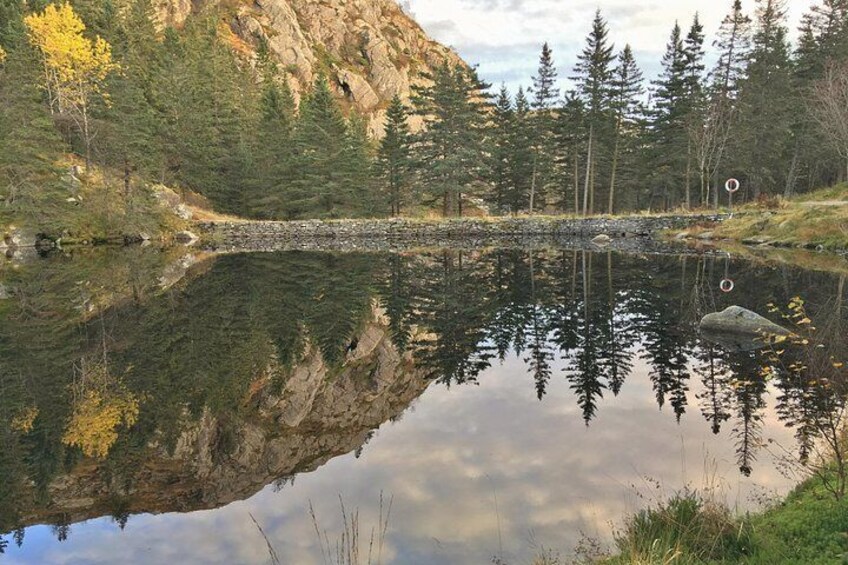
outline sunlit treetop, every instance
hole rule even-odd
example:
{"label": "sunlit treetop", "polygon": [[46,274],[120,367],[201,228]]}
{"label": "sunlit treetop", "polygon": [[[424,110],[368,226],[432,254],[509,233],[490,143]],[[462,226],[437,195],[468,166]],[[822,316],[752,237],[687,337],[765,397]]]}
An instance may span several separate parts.
{"label": "sunlit treetop", "polygon": [[60,84],[100,82],[116,66],[112,61],[110,44],[98,36],[92,40],[84,36],[85,25],[67,2],[60,5],[52,4],[47,6],[43,12],[29,15],[25,18],[29,39],[41,52],[46,69],[53,74]]}

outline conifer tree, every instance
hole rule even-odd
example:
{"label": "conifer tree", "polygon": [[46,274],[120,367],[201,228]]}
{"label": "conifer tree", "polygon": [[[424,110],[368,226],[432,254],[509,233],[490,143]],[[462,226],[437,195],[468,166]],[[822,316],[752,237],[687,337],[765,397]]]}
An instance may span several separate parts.
{"label": "conifer tree", "polygon": [[796,105],[792,89],[792,72],[785,7],[781,0],[760,0],[756,15],[756,25],[746,78],[740,83],[739,106],[739,162],[746,175],[747,185],[751,187],[755,198],[761,193],[783,191],[788,170],[784,165],[790,160],[791,127]]}
{"label": "conifer tree", "polygon": [[733,0],[731,11],[723,20],[715,41],[713,45],[719,53],[719,58],[715,68],[712,73],[713,88],[731,100],[736,98],[738,82],[744,74],[750,50],[751,32],[752,19],[743,12],[741,0]]}
{"label": "conifer tree", "polygon": [[608,213],[613,214],[615,210],[616,184],[622,149],[627,153],[632,151],[636,141],[637,131],[637,122],[639,118],[640,106],[640,98],[643,93],[643,75],[637,65],[631,48],[628,43],[619,55],[617,64],[612,81],[613,90],[612,95],[612,107],[615,121],[614,144],[610,178]]}
{"label": "conifer tree", "polygon": [[381,141],[377,161],[377,167],[387,192],[392,216],[400,215],[402,206],[409,203],[409,195],[411,168],[411,135],[408,123],[407,110],[399,96],[395,95],[392,100],[387,111],[384,137]]}
{"label": "conifer tree", "polygon": [[685,106],[687,135],[686,167],[685,176],[685,193],[684,200],[686,208],[690,208],[692,204],[692,179],[697,168],[696,164],[695,145],[692,138],[692,131],[700,131],[703,127],[703,121],[705,101],[703,83],[703,74],[705,69],[704,58],[704,29],[697,12],[684,42],[683,49],[685,60],[685,87],[686,97],[684,101]]}
{"label": "conifer tree", "polygon": [[417,87],[414,99],[415,112],[425,120],[425,127],[417,139],[417,162],[422,190],[428,192],[431,202],[441,201],[444,216],[462,215],[463,194],[471,190],[475,182],[482,180],[483,163],[480,157],[486,124],[484,91],[488,86],[479,79],[475,70],[451,66],[446,63],[437,68],[432,75],[432,85]]}
{"label": "conifer tree", "polygon": [[96,152],[101,163],[113,167],[121,173],[125,197],[129,199],[132,195],[133,177],[138,173],[149,178],[159,169],[161,159],[155,139],[161,127],[156,109],[152,85],[159,60],[158,33],[153,23],[155,16],[150,0],[134,0],[117,25],[115,54],[120,62],[120,72],[112,73],[107,86],[110,103],[101,110],[99,117],[103,124],[97,140]]}
{"label": "conifer tree", "polygon": [[552,111],[560,94],[556,86],[557,72],[554,65],[552,51],[547,42],[542,46],[537,75],[532,79],[533,85],[531,91],[533,95],[531,106],[534,111],[533,118],[535,122],[533,144],[533,166],[529,202],[529,212],[533,213],[537,205],[544,202],[546,194],[553,177],[553,163],[550,152],[553,132],[554,116]]}
{"label": "conifer tree", "polygon": [[534,180],[533,176],[537,170],[538,162],[533,159],[536,155],[534,142],[535,124],[530,101],[528,99],[523,88],[519,87],[515,100],[515,112],[511,137],[512,157],[510,168],[512,191],[508,199],[510,209],[515,212],[528,209]]}
{"label": "conifer tree", "polygon": [[560,209],[565,210],[572,210],[575,215],[580,215],[580,202],[581,156],[585,154],[584,143],[587,137],[586,128],[585,110],[583,101],[576,91],[570,91],[566,94],[563,106],[558,110],[555,126],[553,147],[555,154],[556,178],[560,195]]}
{"label": "conifer tree", "polygon": [[498,213],[504,213],[509,209],[508,204],[513,188],[511,168],[514,159],[513,136],[515,113],[512,101],[506,86],[502,85],[493,107],[490,126],[489,143],[490,148],[489,155],[490,162],[488,168],[492,190],[489,200],[494,206]]}
{"label": "conifer tree", "polygon": [[5,55],[0,62],[0,207],[37,222],[41,221],[59,198],[58,186],[59,176],[55,163],[62,151],[66,148],[54,126],[48,107],[43,102],[41,91],[41,76],[38,54],[25,40],[22,11],[7,10],[2,13],[13,20],[4,23],[6,32],[0,41]]}
{"label": "conifer tree", "polygon": [[319,75],[311,91],[301,102],[299,118],[294,138],[296,154],[295,160],[296,172],[293,183],[293,194],[288,203],[290,218],[316,215],[327,217],[339,217],[353,187],[348,184],[349,179],[345,161],[348,157],[348,124],[332,94],[326,75]]}
{"label": "conifer tree", "polygon": [[257,66],[262,82],[259,102],[258,121],[251,150],[253,163],[252,182],[249,188],[249,210],[255,215],[261,217],[276,218],[285,217],[287,202],[291,188],[289,184],[293,173],[292,169],[294,156],[293,139],[295,120],[295,103],[286,77],[281,77],[278,67],[271,57],[266,41],[261,39],[257,53]]}
{"label": "conifer tree", "polygon": [[654,194],[652,200],[660,196],[663,207],[670,208],[679,198],[679,187],[685,183],[684,172],[686,161],[688,139],[686,123],[688,109],[687,104],[686,55],[679,24],[675,23],[662,62],[662,72],[658,80],[654,82],[654,105],[652,113],[652,167],[654,171],[654,186],[662,190],[662,194]]}
{"label": "conifer tree", "polygon": [[594,211],[595,174],[602,156],[602,150],[608,141],[612,127],[610,114],[614,52],[614,47],[608,40],[609,31],[607,22],[598,10],[593,21],[592,29],[586,41],[586,45],[578,57],[572,78],[585,105],[588,128],[587,159],[583,199],[583,215]]}

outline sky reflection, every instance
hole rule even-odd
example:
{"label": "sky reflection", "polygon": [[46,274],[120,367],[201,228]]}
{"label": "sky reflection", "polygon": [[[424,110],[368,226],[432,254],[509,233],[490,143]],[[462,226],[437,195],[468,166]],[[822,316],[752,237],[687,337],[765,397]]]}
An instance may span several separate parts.
{"label": "sky reflection", "polygon": [[[729,425],[714,437],[696,406],[700,383],[692,382],[687,412],[678,425],[670,406],[658,410],[644,362],[636,360],[633,373],[617,398],[607,392],[596,418],[588,428],[561,373],[562,361],[557,361],[547,394],[541,402],[536,397],[531,377],[521,359],[513,357],[481,374],[478,385],[446,387],[435,383],[398,420],[382,426],[357,460],[353,453],[334,459],[314,472],[301,475],[278,491],[270,485],[249,499],[216,510],[131,517],[123,532],[109,517],[72,525],[69,538],[60,544],[47,526],[28,528],[22,549],[10,546],[6,560],[10,563],[169,563],[268,563],[266,544],[250,519],[251,513],[263,527],[283,563],[320,564],[323,560],[308,508],[311,500],[320,524],[333,543],[342,529],[339,495],[349,511],[359,507],[364,553],[371,527],[376,526],[380,492],[395,496],[383,558],[385,562],[410,564],[487,562],[494,554],[522,563],[541,546],[569,552],[582,535],[605,537],[624,514],[646,503],[636,492],[650,499],[689,485],[700,487],[713,465],[729,504],[743,508],[752,506],[751,495],[764,489],[784,493],[792,483],[777,472],[768,454],[762,451],[750,479],[739,474]],[[762,437],[793,447],[792,432],[783,427],[772,410],[774,393],[768,394]],[[645,477],[658,481],[663,487],[658,491]]]}

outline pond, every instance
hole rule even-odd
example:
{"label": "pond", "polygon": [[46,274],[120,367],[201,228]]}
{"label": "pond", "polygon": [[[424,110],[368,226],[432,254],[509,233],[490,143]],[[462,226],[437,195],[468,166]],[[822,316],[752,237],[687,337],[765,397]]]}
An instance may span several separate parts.
{"label": "pond", "polygon": [[[384,564],[485,563],[498,556],[510,563],[528,563],[543,547],[567,552],[590,538],[609,545],[611,531],[629,513],[683,487],[709,489],[741,511],[787,492],[798,478],[787,471],[786,457],[810,454],[815,440],[813,424],[831,406],[805,380],[766,371],[770,348],[745,351],[713,344],[698,335],[701,316],[737,304],[780,321],[779,313],[797,296],[825,342],[844,342],[844,277],[707,255],[618,254],[594,249],[500,249],[381,253],[280,252],[215,256],[193,251],[134,248],[83,250],[0,266],[3,298],[0,302],[0,546],[8,563],[269,563],[274,553],[282,563],[326,564],[345,530],[360,536],[361,562],[366,562],[372,530]],[[729,277],[736,283],[731,293],[721,291],[720,282]]]}

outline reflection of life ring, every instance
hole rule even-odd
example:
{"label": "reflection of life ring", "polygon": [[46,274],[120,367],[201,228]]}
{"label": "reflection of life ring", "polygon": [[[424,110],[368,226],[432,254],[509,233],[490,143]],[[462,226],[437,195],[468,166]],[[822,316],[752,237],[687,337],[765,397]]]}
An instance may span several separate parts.
{"label": "reflection of life ring", "polygon": [[725,185],[725,189],[728,193],[732,194],[738,191],[741,185],[741,184],[736,178],[732,178],[727,181]]}
{"label": "reflection of life ring", "polygon": [[720,290],[725,293],[729,293],[733,291],[735,287],[734,281],[726,278],[721,281],[720,286]]}

